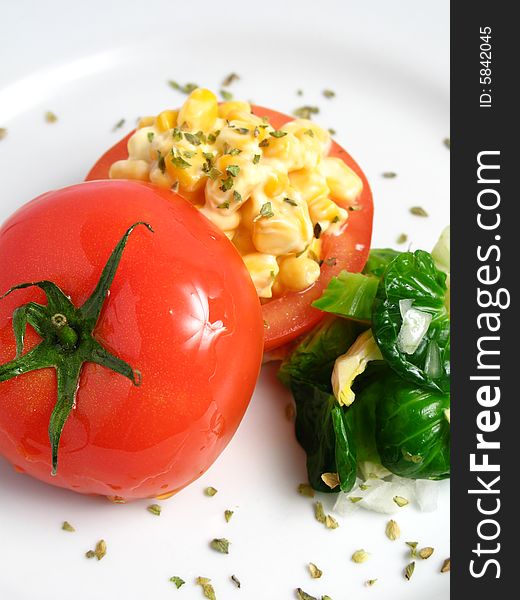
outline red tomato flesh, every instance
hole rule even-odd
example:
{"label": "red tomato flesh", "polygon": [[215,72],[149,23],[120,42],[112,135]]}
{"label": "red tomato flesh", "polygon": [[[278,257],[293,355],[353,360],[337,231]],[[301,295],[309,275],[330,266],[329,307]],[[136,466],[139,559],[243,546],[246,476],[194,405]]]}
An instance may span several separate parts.
{"label": "red tomato flesh", "polygon": [[[55,282],[79,307],[93,291],[108,257],[128,226],[140,220],[152,224],[155,234],[139,227],[130,236],[96,328],[94,337],[111,352],[142,372],[142,384],[138,388],[125,378],[101,366],[86,362],[82,370],[76,405],[65,424],[61,440],[57,476],[51,477],[51,453],[47,430],[50,415],[56,400],[56,374],[53,367],[30,372],[0,383],[0,451],[17,469],[49,483],[81,492],[128,499],[173,494],[201,475],[222,451],[238,427],[254,389],[261,362],[264,330],[259,299],[241,258],[225,236],[187,202],[171,192],[145,183],[126,181],[101,181],[80,184],[44,194],[16,211],[0,229],[0,294],[19,283],[48,279]],[[16,351],[12,325],[13,310],[29,301],[46,304],[45,295],[35,287],[16,291],[0,301],[0,363],[14,359]],[[42,341],[31,326],[27,327],[26,352]]]}
{"label": "red tomato flesh", "polygon": [[[351,156],[334,141],[329,156],[340,157],[363,181],[363,190],[357,202],[356,210],[350,212],[348,220],[340,235],[323,235],[321,275],[315,284],[303,292],[287,292],[282,296],[265,303],[262,307],[265,329],[264,350],[269,351],[288,343],[313,328],[323,317],[323,313],[310,305],[321,295],[333,276],[337,276],[342,269],[357,273],[362,270],[366,262],[370,248],[373,214],[372,194],[366,177],[361,169]],[[87,176],[86,180],[107,179],[111,163],[128,157],[127,142],[131,132],[103,155],[93,167]],[[268,117],[271,125],[278,129],[293,118],[263,107],[253,106],[253,112],[258,115]]]}

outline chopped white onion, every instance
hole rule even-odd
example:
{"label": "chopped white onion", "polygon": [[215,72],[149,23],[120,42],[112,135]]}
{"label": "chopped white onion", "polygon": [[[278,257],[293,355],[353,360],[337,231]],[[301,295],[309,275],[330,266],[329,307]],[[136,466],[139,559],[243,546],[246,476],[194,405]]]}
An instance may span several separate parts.
{"label": "chopped white onion", "polygon": [[415,353],[428,329],[432,319],[432,315],[423,311],[411,307],[404,315],[402,324],[398,335],[397,344],[399,351],[410,355]]}
{"label": "chopped white onion", "polygon": [[408,311],[411,309],[413,303],[413,299],[402,299],[400,300],[399,301],[399,307],[402,320],[403,319]]}

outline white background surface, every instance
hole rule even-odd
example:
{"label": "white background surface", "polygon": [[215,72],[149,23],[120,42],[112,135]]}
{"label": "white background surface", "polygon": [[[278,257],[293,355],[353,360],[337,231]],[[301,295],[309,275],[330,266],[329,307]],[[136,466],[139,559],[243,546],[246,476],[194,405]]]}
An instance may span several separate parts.
{"label": "white background surface", "polygon": [[[449,217],[449,153],[441,141],[449,135],[449,2],[402,0],[254,2],[93,1],[87,2],[21,0],[3,4],[0,44],[0,127],[8,127],[8,136],[0,142],[0,220],[31,198],[47,190],[80,181],[98,156],[134,125],[137,117],[181,104],[183,96],[167,87],[166,80],[191,81],[218,90],[222,79],[233,70],[242,76],[230,89],[236,96],[289,113],[301,104],[319,104],[318,123],[337,130],[336,138],[366,170],[376,200],[373,246],[394,246],[397,235],[407,233],[412,248],[430,249]],[[165,503],[159,519],[146,511],[147,501],[122,506],[60,490],[18,475],[0,458],[0,599],[5,600],[74,600],[203,598],[193,579],[200,575],[211,578],[219,600],[281,600],[293,598],[297,586],[318,597],[326,593],[333,599],[447,600],[450,576],[438,573],[443,559],[449,556],[448,484],[442,484],[440,507],[434,514],[420,514],[412,507],[403,508],[396,517],[403,533],[400,541],[390,542],[383,533],[388,517],[360,511],[340,522],[340,528],[331,532],[314,520],[311,500],[298,496],[294,488],[305,479],[304,455],[283,412],[290,396],[276,381],[274,367],[265,367],[250,407],[235,438],[207,475]],[[401,573],[408,560],[405,539],[436,547],[433,557],[417,564],[412,581],[406,582]],[[84,554],[100,538],[107,539],[108,554],[101,562],[85,560]],[[219,555],[207,547],[213,537],[227,537],[232,543],[229,555]],[[351,553],[361,547],[371,552],[370,560],[360,566],[350,561]],[[321,579],[311,580],[305,565],[312,560],[325,572]],[[427,219],[411,216],[408,209],[419,204],[431,215]],[[60,117],[56,124],[47,124],[42,115],[50,109]],[[188,582],[178,591],[168,580],[174,574]],[[65,518],[77,528],[76,533],[65,533],[59,528]],[[213,499],[202,494],[208,484],[220,490]],[[330,101],[320,94],[327,87],[338,94]],[[229,525],[224,521],[223,510],[236,510]],[[233,573],[243,582],[239,590],[228,579]],[[395,180],[380,177],[384,170],[399,173]],[[123,117],[127,124],[115,133],[111,128]],[[379,578],[375,586],[364,588],[365,579]],[[333,498],[323,500],[330,510]]]}

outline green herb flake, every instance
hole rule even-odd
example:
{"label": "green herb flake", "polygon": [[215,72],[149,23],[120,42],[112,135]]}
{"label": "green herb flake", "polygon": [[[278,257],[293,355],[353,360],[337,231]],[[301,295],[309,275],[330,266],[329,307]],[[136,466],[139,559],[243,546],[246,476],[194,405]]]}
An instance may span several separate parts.
{"label": "green herb flake", "polygon": [[211,581],[209,578],[201,577],[197,577],[196,584],[201,586],[205,598],[209,600],[217,600],[215,592],[213,587],[210,582]]}
{"label": "green herb flake", "polygon": [[327,529],[337,529],[339,526],[339,524],[335,518],[330,515],[327,515],[325,519],[325,525]]}
{"label": "green herb flake", "polygon": [[288,197],[284,197],[283,201],[292,206],[298,206],[298,203],[294,200]]}
{"label": "green herb flake", "polygon": [[362,549],[356,551],[352,554],[351,559],[354,562],[359,564],[365,562],[369,559],[370,555],[369,553]]}
{"label": "green herb flake", "polygon": [[240,173],[240,167],[237,165],[229,165],[226,167],[226,171],[230,176],[235,177]]}
{"label": "green herb flake", "polygon": [[[303,483],[299,484],[297,489],[299,494],[306,497],[313,498],[315,494],[315,493],[312,487],[307,483]],[[293,406],[293,410],[294,412],[294,408]]]}
{"label": "green herb flake", "polygon": [[242,202],[242,196],[238,191],[234,190],[233,193],[233,197],[234,201],[238,203]]}
{"label": "green herb flake", "polygon": [[221,191],[225,192],[229,190],[233,187],[233,178],[230,176],[226,178],[221,180],[221,185],[219,188]]}
{"label": "green herb flake", "polygon": [[425,560],[432,556],[434,549],[433,547],[424,547],[418,551],[418,555],[421,559]]}
{"label": "green herb flake", "polygon": [[[51,124],[56,122],[58,119],[57,115],[51,111],[46,111],[44,117],[46,122]],[[125,120],[123,118],[114,128],[114,130],[118,128],[124,124]],[[118,124],[121,123],[121,125]]]}
{"label": "green herb flake", "polygon": [[212,497],[216,495],[218,491],[217,489],[211,486],[210,486],[206,488],[205,489],[204,491],[206,496]]}
{"label": "green herb flake", "polygon": [[182,155],[186,158],[190,159],[196,156],[197,152],[195,151],[191,151],[187,150],[189,151],[183,151]]}
{"label": "green herb flake", "polygon": [[152,504],[147,507],[147,509],[148,511],[156,516],[160,516],[161,512],[162,509],[160,505],[156,504]]}
{"label": "green herb flake", "polygon": [[242,150],[238,148],[232,148],[226,153],[232,156],[235,156],[241,154]]}
{"label": "green herb flake", "polygon": [[178,180],[176,181],[174,181],[171,186],[171,190],[174,192],[178,192],[180,184]]}
{"label": "green herb flake", "polygon": [[7,128],[2,128],[4,127],[0,128],[0,140],[4,139],[7,135],[8,131]]}
{"label": "green herb flake", "polygon": [[176,167],[181,169],[185,169],[191,167],[192,165],[179,155],[174,156],[170,159],[172,164]]}
{"label": "green herb flake", "polygon": [[384,172],[382,173],[382,177],[388,179],[392,179],[397,177],[397,173],[389,171],[388,172]]}
{"label": "green herb flake", "polygon": [[165,173],[166,166],[165,163],[165,159],[162,155],[160,151],[158,151],[158,158],[157,156],[158,167],[163,174]]}
{"label": "green herb flake", "polygon": [[337,131],[336,130],[332,128],[328,128],[328,132],[333,136],[336,135]]}
{"label": "green herb flake", "polygon": [[168,580],[171,582],[175,585],[178,590],[183,584],[184,586],[185,582],[185,581],[179,577],[177,576],[173,576]]}
{"label": "green herb flake", "polygon": [[224,515],[225,520],[228,524],[229,523],[234,513],[234,511],[230,510],[225,510]]}
{"label": "green herb flake", "polygon": [[231,85],[234,82],[239,80],[240,76],[236,73],[232,72],[223,79],[222,85],[223,87],[227,87]]}
{"label": "green herb flake", "polygon": [[183,85],[182,85],[175,81],[169,79],[168,84],[169,86],[177,91],[178,91],[187,95],[189,94],[199,87],[197,84],[193,83],[187,83]]}
{"label": "green herb flake", "polygon": [[310,563],[309,562],[308,567],[311,577],[315,579],[320,578],[323,574],[322,570],[320,570],[314,563]]}
{"label": "green herb flake", "polygon": [[404,575],[405,579],[409,581],[411,578],[413,574],[415,567],[415,561],[413,561],[406,566],[404,571]]}
{"label": "green herb flake", "polygon": [[225,201],[217,205],[217,208],[220,209],[229,209],[230,205],[229,201]]}
{"label": "green herb flake", "polygon": [[102,539],[97,542],[94,550],[90,550],[86,552],[85,556],[88,558],[95,558],[99,561],[106,555],[107,547],[106,542]]}
{"label": "green herb flake", "polygon": [[329,89],[325,89],[322,93],[325,98],[330,99],[336,96],[335,92]]}
{"label": "green herb flake", "polygon": [[147,138],[149,143],[153,143],[152,142],[154,138],[154,134],[155,135],[153,131],[149,131],[147,134]]}
{"label": "green herb flake", "polygon": [[396,242],[398,244],[405,244],[408,239],[408,237],[406,233],[402,233],[397,237]]}
{"label": "green herb flake", "polygon": [[314,511],[316,520],[321,523],[325,523],[326,517],[325,512],[324,514],[323,504],[319,501],[314,504]]}
{"label": "green herb flake", "polygon": [[201,144],[201,141],[198,135],[190,133],[191,132],[185,132],[184,135],[185,139],[192,145],[197,146]]}
{"label": "green herb flake", "polygon": [[258,164],[260,160],[261,156],[260,154],[255,154],[253,158],[253,164]]}
{"label": "green herb flake", "polygon": [[238,578],[234,575],[233,574],[230,578],[232,582],[236,585],[237,588],[239,588],[241,587],[241,583]]}
{"label": "green herb flake", "polygon": [[230,543],[227,539],[223,538],[214,538],[210,543],[210,547],[216,551],[225,554],[229,554],[229,547]]}
{"label": "green herb flake", "polygon": [[308,129],[304,131],[304,134],[310,136],[311,138],[315,137],[314,131],[312,129]]}
{"label": "green herb flake", "polygon": [[235,131],[243,135],[246,135],[250,133],[250,130],[247,128],[242,127],[238,128],[235,128]]}
{"label": "green herb flake", "polygon": [[302,89],[298,89],[296,92],[296,95],[301,96],[303,96],[303,92],[304,93]]}
{"label": "green herb flake", "polygon": [[444,560],[440,570],[441,573],[445,573],[450,571],[451,569],[451,562],[450,558],[448,558]]}
{"label": "green herb flake", "polygon": [[214,167],[213,167],[209,170],[208,174],[209,178],[214,181],[220,177],[222,176],[222,172],[216,168]]}
{"label": "green herb flake", "polygon": [[318,221],[315,225],[313,230],[314,236],[317,239],[319,239],[321,235],[322,230],[321,226]]}
{"label": "green herb flake", "polygon": [[337,263],[337,258],[335,257],[330,257],[324,260],[325,264],[330,267],[335,266]]}
{"label": "green herb flake", "polygon": [[306,105],[298,108],[293,111],[293,115],[299,118],[306,119],[311,119],[313,114],[317,114],[320,112],[318,106],[312,106]]}
{"label": "green herb flake", "polygon": [[365,491],[369,489],[370,487],[369,485],[365,484],[360,484],[359,487],[362,491]]}
{"label": "green herb flake", "polygon": [[207,139],[208,143],[213,144],[214,144],[216,140],[220,134],[220,130],[215,131],[215,132],[208,134]]}
{"label": "green herb flake", "polygon": [[360,502],[363,498],[361,497],[349,496],[349,498],[348,498],[350,502],[355,504],[356,503]]}
{"label": "green herb flake", "polygon": [[445,138],[443,141],[443,143],[447,149],[451,149],[451,143],[450,138]]}
{"label": "green herb flake", "polygon": [[405,542],[406,544],[410,549],[410,556],[411,558],[415,558],[417,555],[416,549],[417,549],[418,542]]}
{"label": "green herb flake", "polygon": [[304,590],[300,588],[296,588],[296,595],[298,599],[299,600],[318,600],[316,597],[312,596],[304,591]]}
{"label": "green herb flake", "polygon": [[261,207],[259,215],[256,216],[254,220],[256,221],[262,218],[270,218],[274,216],[274,213],[272,209],[272,205],[271,202],[265,202]]}
{"label": "green herb flake", "polygon": [[370,579],[365,582],[365,586],[370,587],[371,587],[377,582],[377,578],[375,579]]}
{"label": "green herb flake", "polygon": [[401,507],[403,507],[409,504],[409,500],[406,499],[406,498],[399,496],[394,496],[393,499],[394,503],[398,506]]}
{"label": "green herb flake", "polygon": [[266,138],[259,143],[259,147],[263,147],[262,148],[270,146],[269,145],[269,140]]}
{"label": "green herb flake", "polygon": [[176,127],[172,129],[172,137],[174,141],[181,141],[183,137],[183,134],[180,128]]}
{"label": "green herb flake", "polygon": [[224,101],[232,101],[234,97],[232,93],[226,90],[222,89],[221,89],[219,93]]}
{"label": "green herb flake", "polygon": [[386,526],[385,533],[387,537],[389,540],[393,541],[397,540],[400,536],[400,529],[396,521],[394,520],[389,520]]}
{"label": "green herb flake", "polygon": [[276,131],[269,132],[269,135],[274,138],[281,138],[287,135],[287,132],[280,130],[274,130]]}
{"label": "green herb flake", "polygon": [[76,531],[74,527],[67,521],[64,521],[62,525],[62,530],[69,532],[74,532]]}
{"label": "green herb flake", "polygon": [[419,206],[415,206],[410,208],[410,213],[413,215],[421,217],[427,217],[429,216],[425,209]]}

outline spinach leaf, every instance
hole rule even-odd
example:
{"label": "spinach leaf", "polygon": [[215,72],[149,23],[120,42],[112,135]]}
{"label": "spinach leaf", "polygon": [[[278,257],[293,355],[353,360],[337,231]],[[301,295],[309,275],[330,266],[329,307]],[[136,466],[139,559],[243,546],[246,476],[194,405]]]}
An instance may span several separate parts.
{"label": "spinach leaf", "polygon": [[396,250],[385,248],[387,249],[372,249],[369,254],[369,257],[362,272],[365,274],[370,274],[379,277],[382,275],[389,263],[393,261],[401,252]]}
{"label": "spinach leaf", "polygon": [[[445,302],[445,298],[447,291],[445,274],[437,269],[430,254],[419,250],[413,253],[409,252],[399,254],[389,263],[382,276],[373,308],[372,319],[373,333],[383,356],[393,370],[407,380],[443,392],[450,390],[450,321]],[[427,330],[414,354],[407,354],[398,348],[398,338],[403,319],[401,315],[400,300],[413,300],[413,308],[431,315],[432,319]]]}
{"label": "spinach leaf", "polygon": [[376,439],[377,449],[383,466],[396,475],[414,479],[444,479],[450,476],[450,425],[446,411],[450,409],[450,395],[422,388],[393,374],[382,380],[382,387],[371,390],[378,395],[383,390],[376,407]]}
{"label": "spinach leaf", "polygon": [[347,351],[362,330],[361,326],[350,321],[328,317],[322,321],[320,325],[304,338],[291,354],[281,365],[278,374],[279,379],[288,387],[292,379],[310,382],[324,391],[331,392],[331,375],[336,358]]}
{"label": "spinach leaf", "polygon": [[377,292],[379,280],[372,275],[365,275],[358,273],[351,273],[343,270],[338,276],[332,278],[321,297],[312,303],[312,306],[319,309],[342,317],[361,321],[370,322],[372,315],[372,306]]}
{"label": "spinach leaf", "polygon": [[349,426],[345,420],[343,409],[338,405],[333,395],[309,383],[291,379],[291,389],[296,402],[297,409],[295,427],[297,440],[306,452],[307,458],[307,469],[309,482],[313,489],[324,492],[337,492],[339,489],[331,490],[321,479],[322,473],[338,473],[340,480],[340,489],[348,491],[353,487],[356,476],[356,462],[355,453],[350,445]]}

